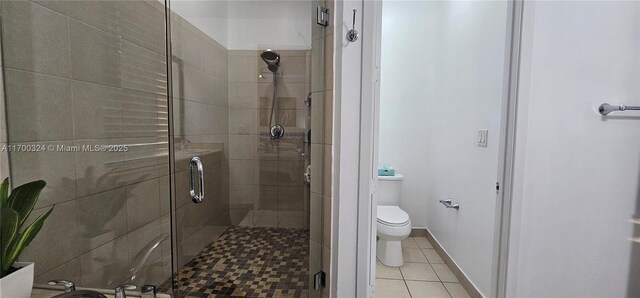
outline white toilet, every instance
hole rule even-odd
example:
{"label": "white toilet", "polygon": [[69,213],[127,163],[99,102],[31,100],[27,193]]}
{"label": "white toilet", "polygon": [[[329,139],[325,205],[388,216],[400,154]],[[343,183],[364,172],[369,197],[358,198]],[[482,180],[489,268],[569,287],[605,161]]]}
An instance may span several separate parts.
{"label": "white toilet", "polygon": [[378,176],[379,183],[378,188],[377,225],[377,235],[379,238],[377,242],[377,257],[384,265],[397,267],[403,265],[403,258],[401,245],[401,241],[409,236],[411,229],[411,222],[407,213],[399,207],[400,199],[401,187],[403,176],[397,173],[395,176]]}

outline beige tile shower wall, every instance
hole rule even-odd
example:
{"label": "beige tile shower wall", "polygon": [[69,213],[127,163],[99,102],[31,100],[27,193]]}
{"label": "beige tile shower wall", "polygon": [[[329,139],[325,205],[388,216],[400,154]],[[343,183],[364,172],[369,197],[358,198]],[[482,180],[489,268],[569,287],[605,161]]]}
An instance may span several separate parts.
{"label": "beige tile shower wall", "polygon": [[273,76],[260,57],[261,51],[229,51],[229,76],[230,186],[230,205],[233,225],[299,228],[307,228],[309,207],[308,186],[304,185],[303,176],[306,167],[305,158],[309,147],[305,142],[308,118],[308,108],[304,103],[310,89],[310,70],[311,56],[309,50],[282,50],[274,49],[281,57],[278,75],[277,105],[275,111],[273,121],[284,126],[285,134],[283,138],[278,140],[271,140],[268,133],[273,91]]}
{"label": "beige tile shower wall", "polygon": [[[312,30],[311,96],[312,100],[311,113],[311,128],[312,132],[311,145],[311,163],[312,167],[310,225],[311,240],[310,249],[310,283],[313,284],[312,274],[321,270],[327,274],[326,287],[320,291],[311,291],[311,297],[330,297],[331,279],[330,260],[332,243],[331,239],[332,219],[332,150],[333,128],[333,64],[334,42],[333,30],[334,26],[333,16],[334,12],[334,1],[313,1]],[[329,26],[325,27],[316,25],[316,17],[315,10],[317,6],[324,6],[330,9],[330,17]]]}
{"label": "beige tile shower wall", "polygon": [[[16,1],[1,1],[3,48],[8,135],[7,142],[13,145],[41,145],[54,147],[41,152],[10,151],[11,177],[14,186],[42,178],[48,183],[36,207],[35,216],[54,205],[54,210],[39,234],[21,256],[21,260],[35,262],[36,283],[55,278],[65,278],[89,287],[111,287],[126,280],[135,273],[134,284],[158,284],[170,277],[169,171],[167,153],[167,112],[165,47],[163,6],[157,1]],[[83,145],[128,145],[127,152],[81,152],[72,147]]]}
{"label": "beige tile shower wall", "polygon": [[[178,265],[183,265],[191,260],[207,245],[213,241],[230,225],[229,204],[229,119],[228,88],[228,53],[224,47],[175,13],[172,16],[172,46],[173,62],[172,66],[175,157],[176,211],[178,247],[177,251]],[[203,163],[205,176],[205,197],[202,203],[194,205],[189,194],[188,183],[188,163],[193,156],[199,156]]]}

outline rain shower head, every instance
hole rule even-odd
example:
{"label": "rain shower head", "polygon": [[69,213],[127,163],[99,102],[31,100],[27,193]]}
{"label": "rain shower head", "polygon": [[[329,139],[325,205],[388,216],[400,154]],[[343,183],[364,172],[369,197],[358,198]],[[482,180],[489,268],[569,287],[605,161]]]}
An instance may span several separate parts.
{"label": "rain shower head", "polygon": [[280,61],[280,55],[274,51],[270,49],[266,49],[260,55],[263,60],[267,65],[269,70],[274,73],[278,70]]}

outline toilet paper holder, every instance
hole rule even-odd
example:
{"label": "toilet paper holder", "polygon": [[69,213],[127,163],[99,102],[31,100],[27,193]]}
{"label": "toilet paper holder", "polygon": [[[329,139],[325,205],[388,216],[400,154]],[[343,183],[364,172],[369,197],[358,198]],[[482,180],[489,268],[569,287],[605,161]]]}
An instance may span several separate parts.
{"label": "toilet paper holder", "polygon": [[458,210],[460,209],[460,205],[456,203],[457,204],[452,204],[452,200],[453,199],[449,198],[446,200],[439,200],[439,202],[445,206],[447,208],[454,208],[452,209]]}

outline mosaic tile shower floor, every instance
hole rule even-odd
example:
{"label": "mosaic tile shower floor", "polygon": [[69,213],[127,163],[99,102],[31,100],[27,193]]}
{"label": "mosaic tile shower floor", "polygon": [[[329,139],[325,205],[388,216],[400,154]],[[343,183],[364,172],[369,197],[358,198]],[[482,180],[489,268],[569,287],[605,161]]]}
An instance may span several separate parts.
{"label": "mosaic tile shower floor", "polygon": [[[234,226],[225,231],[219,238],[208,246],[195,258],[183,267],[178,276],[176,282],[181,294],[186,297],[308,297],[309,230],[256,227],[242,227]],[[166,283],[163,288],[168,288],[170,284]]]}

